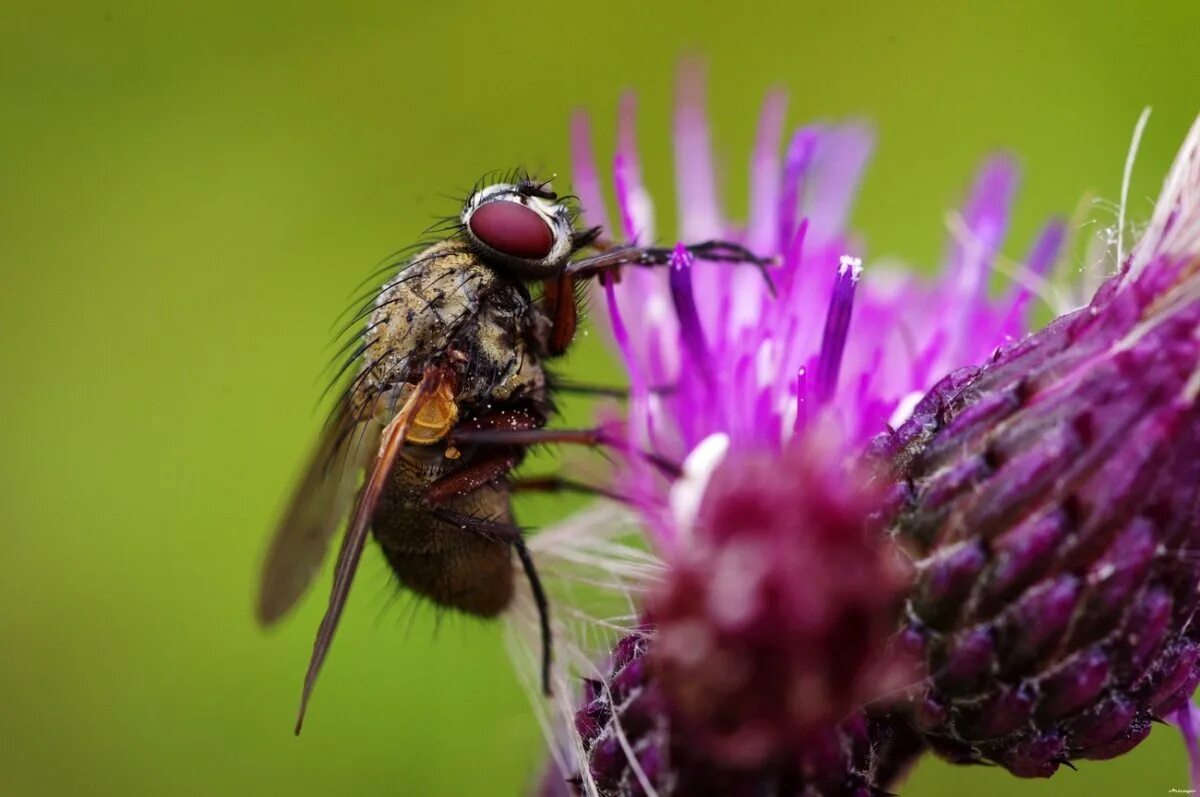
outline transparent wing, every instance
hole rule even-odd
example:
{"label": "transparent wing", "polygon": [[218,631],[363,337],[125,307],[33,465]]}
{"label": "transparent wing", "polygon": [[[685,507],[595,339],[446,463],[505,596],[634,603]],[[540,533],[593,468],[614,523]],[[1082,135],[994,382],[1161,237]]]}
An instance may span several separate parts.
{"label": "transparent wing", "polygon": [[258,621],[265,626],[278,621],[303,595],[319,571],[328,551],[331,539],[350,513],[364,471],[378,449],[381,427],[374,419],[357,420],[348,402],[344,402],[323,432],[313,456],[294,493],[269,546],[263,566],[257,608]]}
{"label": "transparent wing", "polygon": [[352,519],[344,537],[337,559],[329,603],[318,630],[304,684],[295,730],[296,735],[300,733],[308,702],[342,614],[364,547],[370,522],[390,472],[407,439],[414,418],[440,391],[443,379],[451,377],[435,368],[427,368],[421,381],[409,396],[404,405],[383,431],[378,445],[371,449],[372,461],[369,474],[357,499]]}

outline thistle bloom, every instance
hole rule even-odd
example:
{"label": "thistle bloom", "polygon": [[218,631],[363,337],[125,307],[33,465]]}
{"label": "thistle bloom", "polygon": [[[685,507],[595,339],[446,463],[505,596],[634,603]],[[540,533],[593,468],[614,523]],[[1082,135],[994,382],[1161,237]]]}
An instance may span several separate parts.
{"label": "thistle bloom", "polygon": [[[1006,228],[1017,177],[1012,162],[1000,156],[984,165],[966,205],[940,277],[932,283],[901,271],[876,268],[861,286],[863,246],[846,228],[847,216],[871,150],[872,134],[861,124],[811,126],[793,133],[781,158],[785,98],[779,93],[767,97],[751,162],[750,215],[745,226],[734,226],[720,211],[699,72],[684,71],[675,123],[679,239],[692,243],[720,237],[780,259],[768,282],[752,269],[694,262],[681,248],[669,273],[630,269],[605,293],[613,333],[629,373],[632,394],[628,422],[631,443],[683,460],[707,438],[720,433],[734,449],[777,450],[820,418],[829,419],[847,443],[862,443],[907,411],[939,377],[958,367],[985,359],[997,346],[1022,336],[1032,291],[1056,257],[1065,232],[1061,222],[1051,222],[1034,245],[1023,271],[1029,277],[995,302],[988,297],[988,282]],[[622,235],[631,241],[655,240],[653,203],[642,183],[634,133],[634,99],[627,96],[621,106],[613,179]],[[575,120],[573,174],[587,223],[608,226],[585,118]],[[658,543],[669,547],[680,524],[646,505],[647,520]],[[626,487],[646,484],[637,464],[630,462]]]}
{"label": "thistle bloom", "polygon": [[[988,292],[1017,178],[1012,163],[999,157],[985,164],[956,222],[945,264],[933,282],[864,262],[863,244],[846,229],[846,217],[870,149],[870,133],[857,124],[804,127],[783,144],[783,96],[767,98],[751,163],[750,212],[745,226],[730,224],[720,210],[698,72],[684,72],[675,125],[680,240],[732,239],[778,259],[768,281],[751,269],[696,261],[680,246],[667,272],[631,269],[603,289],[613,338],[630,375],[625,447],[684,462],[682,477],[668,479],[634,455],[621,459],[616,478],[662,563],[636,610],[637,633],[624,638],[584,693],[569,770],[576,790],[591,794],[882,793],[926,745],[958,762],[994,760],[1020,775],[1046,775],[1070,758],[1114,756],[1142,739],[1149,719],[1173,712],[1187,731],[1195,720],[1184,707],[1200,673],[1200,644],[1189,629],[1196,587],[1188,536],[1200,534],[1194,487],[1200,475],[1198,325],[1200,321],[1200,167],[1194,130],[1148,232],[1091,304],[1028,338],[1027,313],[1063,243],[1063,223],[1049,222],[998,299]],[[639,176],[632,98],[621,105],[613,185],[623,238],[644,242],[655,239],[653,206]],[[573,128],[575,186],[590,224],[607,225],[585,118]]]}

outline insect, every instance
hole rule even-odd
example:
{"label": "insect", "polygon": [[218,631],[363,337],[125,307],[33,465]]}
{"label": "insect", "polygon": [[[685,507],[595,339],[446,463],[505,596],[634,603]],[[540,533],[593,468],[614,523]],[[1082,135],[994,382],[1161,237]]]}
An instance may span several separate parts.
{"label": "insect", "polygon": [[[364,322],[343,370],[358,366],[335,406],[266,553],[257,610],[263,625],[275,623],[298,601],[318,572],[334,534],[349,519],[337,558],[329,604],[319,627],[305,679],[296,729],[299,734],[309,699],[338,624],[369,532],[402,585],[442,606],[482,617],[495,617],[511,603],[515,588],[512,560],[514,552],[528,580],[541,620],[543,687],[548,695],[552,652],[548,602],[520,528],[513,523],[512,495],[522,490],[576,489],[582,486],[559,478],[519,479],[513,475],[529,446],[543,443],[610,444],[602,429],[547,429],[556,388],[545,365],[568,350],[578,322],[577,282],[628,266],[662,266],[670,262],[671,249],[605,243],[600,228],[578,229],[575,199],[557,196],[548,185],[518,173],[502,182],[476,185],[458,215],[441,227],[445,237],[416,252],[370,297],[350,323]],[[712,240],[689,248],[696,256],[713,261],[752,263],[764,269],[766,262],[736,244]]]}

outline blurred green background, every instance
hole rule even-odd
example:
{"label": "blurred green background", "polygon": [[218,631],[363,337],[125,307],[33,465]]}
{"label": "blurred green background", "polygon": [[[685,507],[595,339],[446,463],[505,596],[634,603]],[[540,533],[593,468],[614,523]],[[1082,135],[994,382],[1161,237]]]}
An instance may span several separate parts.
{"label": "blurred green background", "polygon": [[[840,3],[738,4],[421,3],[333,4],[222,2],[8,3],[0,11],[0,529],[0,795],[97,794],[518,794],[527,786],[540,761],[540,734],[507,662],[497,626],[415,610],[392,588],[381,560],[369,553],[301,739],[291,737],[291,721],[326,583],[275,633],[263,635],[250,619],[252,588],[265,538],[317,426],[315,377],[326,360],[329,325],[373,263],[409,242],[483,171],[517,164],[566,173],[568,113],[580,105],[595,112],[599,149],[609,157],[616,99],[626,86],[639,90],[645,171],[670,225],[669,101],[675,67],[683,53],[708,57],[717,149],[726,159],[730,203],[740,208],[755,115],[764,91],[777,84],[791,91],[790,121],[860,114],[877,124],[880,144],[855,217],[874,254],[893,253],[927,266],[943,251],[944,219],[980,158],[1000,145],[1016,153],[1027,170],[1008,253],[1018,256],[1048,213],[1073,210],[1086,190],[1116,200],[1130,132],[1143,105],[1156,108],[1138,160],[1131,213],[1143,214],[1200,100],[1198,3],[944,3],[862,8]],[[1161,794],[1186,785],[1182,747],[1172,731],[1159,728],[1133,755],[1040,782],[1018,782],[999,772],[924,764],[905,794]],[[616,376],[593,335],[570,360],[573,374]],[[522,520],[541,524],[562,513],[564,503],[523,505]]]}

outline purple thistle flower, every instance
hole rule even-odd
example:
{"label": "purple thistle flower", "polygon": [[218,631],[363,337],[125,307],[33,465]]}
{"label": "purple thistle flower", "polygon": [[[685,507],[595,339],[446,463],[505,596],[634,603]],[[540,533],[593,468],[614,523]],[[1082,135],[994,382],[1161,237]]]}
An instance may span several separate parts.
{"label": "purple thistle flower", "polygon": [[[792,437],[823,422],[851,445],[861,444],[891,423],[898,424],[937,379],[955,368],[986,359],[998,346],[1022,337],[1032,289],[1015,287],[996,300],[986,290],[1008,219],[1008,208],[1017,180],[1013,163],[1002,157],[985,164],[963,212],[941,276],[935,282],[880,267],[864,278],[861,243],[846,228],[847,216],[871,148],[871,133],[861,124],[809,126],[794,132],[781,158],[784,96],[772,93],[765,102],[751,164],[750,215],[742,226],[729,222],[721,211],[703,107],[703,83],[696,67],[683,70],[675,128],[680,239],[692,243],[722,237],[780,259],[769,283],[751,268],[692,261],[681,249],[668,272],[630,269],[604,291],[610,326],[630,376],[629,443],[683,461],[709,436],[721,434],[732,450],[780,450]],[[624,237],[645,242],[655,237],[653,204],[641,181],[634,135],[634,100],[627,96],[621,103],[613,182]],[[624,469],[623,487],[638,499],[655,540],[668,549],[680,526],[664,499],[672,487],[631,460]],[[588,224],[607,224],[585,116],[573,122],[574,178]],[[1035,244],[1026,267],[1033,286],[1055,260],[1063,237],[1063,223],[1054,221]]]}
{"label": "purple thistle flower", "polygon": [[[985,166],[968,202],[941,281],[927,282],[893,272],[864,281],[860,244],[846,229],[846,218],[871,147],[871,134],[860,124],[805,127],[795,132],[781,157],[784,97],[774,93],[766,101],[752,158],[749,219],[740,227],[724,219],[717,194],[699,72],[690,67],[683,73],[675,128],[680,227],[684,240],[731,239],[779,260],[768,281],[752,269],[695,261],[681,245],[666,272],[630,270],[604,289],[612,334],[631,374],[626,449],[646,450],[684,463],[684,477],[672,483],[634,457],[624,460],[617,487],[631,496],[670,570],[665,585],[644,603],[657,634],[652,657],[676,717],[699,743],[731,766],[747,768],[799,753],[851,710],[900,685],[902,663],[881,654],[898,621],[908,571],[872,519],[881,498],[854,467],[839,464],[913,405],[943,372],[982,358],[1022,332],[1030,291],[1016,290],[993,302],[986,285],[1004,230],[1017,175],[1010,161],[998,157]],[[623,234],[645,242],[654,236],[653,206],[641,180],[634,135],[634,101],[624,98],[612,177]],[[606,221],[585,118],[573,124],[576,186],[590,225]],[[1053,222],[1035,247],[1034,271],[1048,269],[1062,239],[1062,225]]]}
{"label": "purple thistle flower", "polygon": [[[1049,222],[998,298],[990,290],[1016,184],[1015,166],[1003,157],[987,162],[959,215],[941,274],[933,282],[867,262],[845,220],[872,142],[861,124],[811,126],[782,141],[783,96],[767,98],[752,158],[749,219],[733,225],[720,210],[698,70],[683,72],[675,126],[680,238],[689,244],[720,237],[778,258],[769,283],[752,269],[697,261],[680,245],[668,270],[631,269],[603,288],[611,333],[629,373],[631,392],[621,450],[650,452],[683,463],[683,476],[670,480],[635,456],[621,458],[615,479],[652,543],[630,614],[608,627],[631,629],[588,683],[561,770],[573,774],[572,794],[644,794],[882,794],[926,746],[956,762],[996,761],[1018,775],[1047,775],[1071,759],[1114,757],[1141,741],[1155,717],[1175,719],[1198,763],[1197,714],[1187,701],[1200,678],[1200,635],[1190,623],[1197,604],[1200,456],[1200,123],[1191,133],[1147,229],[1118,272],[1087,305],[1029,336],[1026,317],[1064,243],[1064,224]],[[640,179],[631,97],[621,103],[613,183],[623,237],[645,243],[655,238],[653,205]],[[586,120],[573,121],[574,177],[589,224],[607,224]],[[623,566],[602,563],[608,540],[591,540],[561,559],[616,575]]]}

